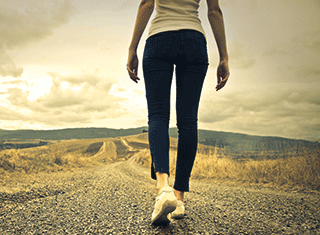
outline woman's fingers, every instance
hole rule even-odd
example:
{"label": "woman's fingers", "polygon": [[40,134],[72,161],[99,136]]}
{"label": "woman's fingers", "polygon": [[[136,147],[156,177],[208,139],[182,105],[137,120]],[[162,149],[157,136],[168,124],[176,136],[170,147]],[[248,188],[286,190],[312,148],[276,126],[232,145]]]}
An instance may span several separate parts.
{"label": "woman's fingers", "polygon": [[140,80],[137,75],[138,75],[138,59],[136,55],[129,54],[129,57],[127,65],[127,70],[131,79],[135,82],[137,83]]}
{"label": "woman's fingers", "polygon": [[228,64],[227,62],[221,62],[218,67],[217,74],[217,82],[216,91],[217,91],[224,87],[228,80],[230,74]]}
{"label": "woman's fingers", "polygon": [[216,87],[216,91],[217,91],[224,87],[227,82],[228,78],[228,77],[225,78],[219,81]]}
{"label": "woman's fingers", "polygon": [[127,64],[127,70],[130,77],[133,81],[137,83],[140,79],[139,78],[137,75],[137,69],[135,68],[130,68],[129,64],[128,66]]}

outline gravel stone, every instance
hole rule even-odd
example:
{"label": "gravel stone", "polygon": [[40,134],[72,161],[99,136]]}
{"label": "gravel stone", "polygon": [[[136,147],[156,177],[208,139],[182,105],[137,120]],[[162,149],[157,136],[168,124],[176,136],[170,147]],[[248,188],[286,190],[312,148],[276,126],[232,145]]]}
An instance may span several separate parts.
{"label": "gravel stone", "polygon": [[186,217],[181,220],[173,220],[170,224],[157,226],[149,225],[156,195],[155,181],[151,180],[149,171],[133,161],[140,154],[138,153],[127,161],[110,164],[64,174],[64,177],[51,177],[44,186],[35,187],[30,181],[30,189],[22,192],[12,193],[0,192],[0,234],[202,234],[206,235],[211,234],[320,234],[320,198],[318,193],[305,193],[273,189],[232,186],[225,184],[207,183],[199,181],[191,181],[191,191],[186,196]]}

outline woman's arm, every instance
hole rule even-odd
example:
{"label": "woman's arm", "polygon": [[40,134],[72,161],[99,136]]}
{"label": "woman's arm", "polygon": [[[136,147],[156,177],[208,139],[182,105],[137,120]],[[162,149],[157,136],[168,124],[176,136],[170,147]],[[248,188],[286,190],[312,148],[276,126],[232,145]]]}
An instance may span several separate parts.
{"label": "woman's arm", "polygon": [[224,25],[222,12],[220,8],[218,0],[207,0],[208,10],[208,19],[210,24],[217,44],[218,50],[219,51],[220,61],[217,72],[217,84],[216,89],[217,91],[224,87],[230,75],[228,63],[228,56],[226,43],[226,39]]}
{"label": "woman's arm", "polygon": [[137,15],[135,24],[132,39],[129,48],[129,53],[127,65],[127,68],[130,78],[137,83],[139,79],[137,75],[138,67],[137,49],[142,35],[146,27],[154,9],[154,0],[142,0],[139,6],[138,13]]}

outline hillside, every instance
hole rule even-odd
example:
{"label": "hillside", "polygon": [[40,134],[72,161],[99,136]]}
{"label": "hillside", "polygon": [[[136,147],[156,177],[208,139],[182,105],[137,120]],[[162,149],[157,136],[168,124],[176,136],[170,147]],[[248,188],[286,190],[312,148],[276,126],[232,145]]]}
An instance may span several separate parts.
{"label": "hillside", "polygon": [[[12,179],[13,175],[19,178],[31,173],[35,173],[65,171],[72,171],[77,168],[89,168],[115,162],[122,162],[127,160],[136,153],[141,153],[134,160],[140,164],[150,170],[151,160],[147,133],[139,133],[141,134],[122,137],[103,138],[93,139],[81,139],[50,141],[49,145],[20,149],[7,149],[0,151],[0,183]],[[314,190],[319,190],[320,173],[320,148],[316,151],[307,153],[302,151],[299,155],[294,155],[290,152],[284,152],[280,155],[263,151],[254,154],[243,153],[241,158],[235,154],[227,154],[224,148],[215,147],[199,144],[196,158],[191,178],[201,180],[219,180],[243,183],[273,184],[283,187],[291,187],[308,188]],[[175,172],[178,138],[170,138],[170,172],[173,176]]]}
{"label": "hillside", "polygon": [[[308,149],[312,149],[320,146],[319,142],[314,142],[303,140],[292,139],[277,137],[268,137],[248,135],[246,134],[222,132],[207,130],[199,130],[199,143],[202,144],[222,148],[227,152],[240,153],[244,152],[267,151],[283,152],[284,151],[299,152]],[[14,140],[28,140],[32,139],[43,140],[57,140],[80,139],[90,139],[103,138],[127,136],[139,134],[148,129],[147,127],[141,127],[139,128],[121,129],[99,128],[73,128],[69,129],[47,130],[0,130],[0,139],[2,143]],[[170,137],[178,138],[178,134],[176,128],[170,128]]]}
{"label": "hillside", "polygon": [[215,132],[204,130],[199,130],[199,143],[206,145],[221,147],[228,151],[235,151],[239,152],[246,151],[294,151],[298,152],[303,150],[307,148],[313,148],[320,145],[318,144],[320,143],[303,140],[284,138],[280,137],[264,136],[256,136],[237,133],[219,132]]}
{"label": "hillside", "polygon": [[68,129],[46,130],[0,130],[0,140],[10,140],[14,139],[25,140],[33,139],[50,140],[57,140],[80,139],[105,138],[133,135],[141,133],[145,127],[139,127],[141,128],[123,129],[97,128],[72,128]]}
{"label": "hillside", "polygon": [[[73,168],[86,167],[97,165],[106,164],[114,162],[128,160],[137,150],[128,148],[122,138],[117,137],[115,138],[83,139],[81,140],[68,140],[56,141],[56,143],[52,143],[45,146],[33,147],[21,149],[8,149],[0,151],[0,176],[9,173],[27,173],[50,172],[72,170]],[[0,184],[2,180],[0,179]]]}

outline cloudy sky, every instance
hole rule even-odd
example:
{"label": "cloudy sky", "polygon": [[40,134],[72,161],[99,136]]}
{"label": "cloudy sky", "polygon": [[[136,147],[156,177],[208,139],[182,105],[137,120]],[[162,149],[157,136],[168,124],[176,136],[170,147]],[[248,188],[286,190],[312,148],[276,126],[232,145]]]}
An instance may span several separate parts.
{"label": "cloudy sky", "polygon": [[[73,0],[0,0],[0,129],[51,129],[77,127],[133,128],[147,125],[147,113],[143,77],[141,66],[139,73],[141,81],[137,84],[130,80],[126,71],[127,52],[130,41],[139,0]],[[214,91],[216,80],[215,76],[218,59],[216,45],[206,17],[206,1],[202,0],[200,8],[200,18],[207,35],[210,65],[205,82],[199,110],[199,128],[203,129],[261,135],[266,135],[315,140],[320,139],[320,0],[219,0],[224,14],[230,61],[231,76],[227,86],[218,92]],[[175,86],[172,90],[172,112],[170,126],[175,126]],[[146,31],[139,46],[139,55],[141,59],[146,36]]]}

